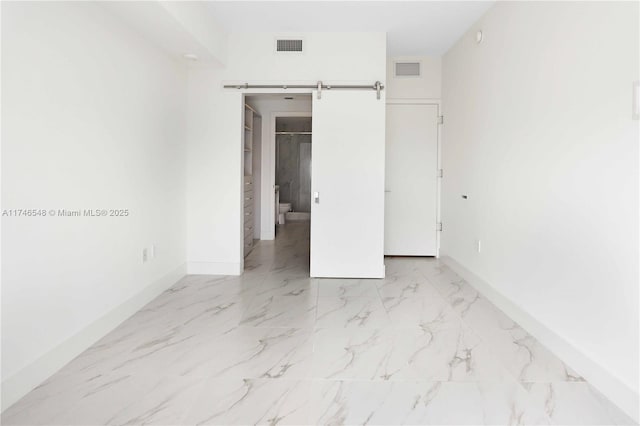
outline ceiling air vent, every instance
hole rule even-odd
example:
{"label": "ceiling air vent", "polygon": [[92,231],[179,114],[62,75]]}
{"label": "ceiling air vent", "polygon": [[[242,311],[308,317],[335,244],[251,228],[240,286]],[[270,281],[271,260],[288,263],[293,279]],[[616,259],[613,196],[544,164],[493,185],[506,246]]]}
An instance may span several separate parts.
{"label": "ceiling air vent", "polygon": [[303,52],[303,40],[299,39],[276,39],[276,52]]}
{"label": "ceiling air vent", "polygon": [[395,62],[395,76],[400,77],[416,77],[420,76],[420,62]]}

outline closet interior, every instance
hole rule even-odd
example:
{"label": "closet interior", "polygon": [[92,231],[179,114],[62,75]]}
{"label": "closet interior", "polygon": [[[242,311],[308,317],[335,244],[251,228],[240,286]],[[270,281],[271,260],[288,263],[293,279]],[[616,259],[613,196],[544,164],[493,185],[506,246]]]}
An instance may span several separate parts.
{"label": "closet interior", "polygon": [[259,164],[254,164],[258,159],[254,158],[254,148],[259,147],[261,134],[261,116],[249,104],[245,104],[244,109],[243,155],[243,163],[244,177],[243,181],[244,191],[244,205],[243,209],[244,221],[244,238],[243,253],[245,257],[250,253],[254,245],[254,238],[256,240],[254,219],[256,212],[260,208],[255,206],[256,202],[256,192],[260,188],[254,188],[254,170],[259,170]]}

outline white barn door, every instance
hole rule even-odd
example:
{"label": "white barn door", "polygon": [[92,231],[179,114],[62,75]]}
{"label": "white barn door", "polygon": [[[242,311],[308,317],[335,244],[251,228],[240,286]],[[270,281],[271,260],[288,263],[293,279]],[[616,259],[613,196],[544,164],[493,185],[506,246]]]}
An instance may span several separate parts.
{"label": "white barn door", "polygon": [[383,96],[378,100],[375,92],[363,90],[359,91],[323,91],[321,99],[317,99],[317,92],[313,94],[312,155],[311,245],[311,262],[310,269],[312,277],[379,278],[384,277],[384,180],[385,158],[385,101]]}

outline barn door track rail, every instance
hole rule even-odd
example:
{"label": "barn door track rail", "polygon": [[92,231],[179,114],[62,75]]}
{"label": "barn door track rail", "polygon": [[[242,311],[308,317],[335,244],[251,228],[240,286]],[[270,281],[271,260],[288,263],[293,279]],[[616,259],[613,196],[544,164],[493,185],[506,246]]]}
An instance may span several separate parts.
{"label": "barn door track rail", "polygon": [[315,85],[298,85],[294,84],[292,85],[285,84],[279,85],[254,85],[246,83],[244,84],[238,84],[224,85],[224,88],[229,89],[306,89],[313,89],[317,90],[317,95],[318,99],[321,99],[322,90],[342,89],[359,90],[374,90],[377,94],[377,99],[380,99],[380,94],[384,87],[379,80],[372,85],[337,85],[325,84],[320,81]]}

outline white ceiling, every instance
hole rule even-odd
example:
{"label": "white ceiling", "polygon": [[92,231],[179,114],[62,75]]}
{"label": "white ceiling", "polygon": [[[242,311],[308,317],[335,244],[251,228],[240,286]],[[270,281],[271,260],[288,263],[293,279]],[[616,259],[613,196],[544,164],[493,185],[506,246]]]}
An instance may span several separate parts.
{"label": "white ceiling", "polygon": [[388,56],[433,55],[443,55],[484,12],[492,5],[494,1],[211,1],[207,3],[216,20],[230,32],[339,32],[384,31],[388,33]]}

